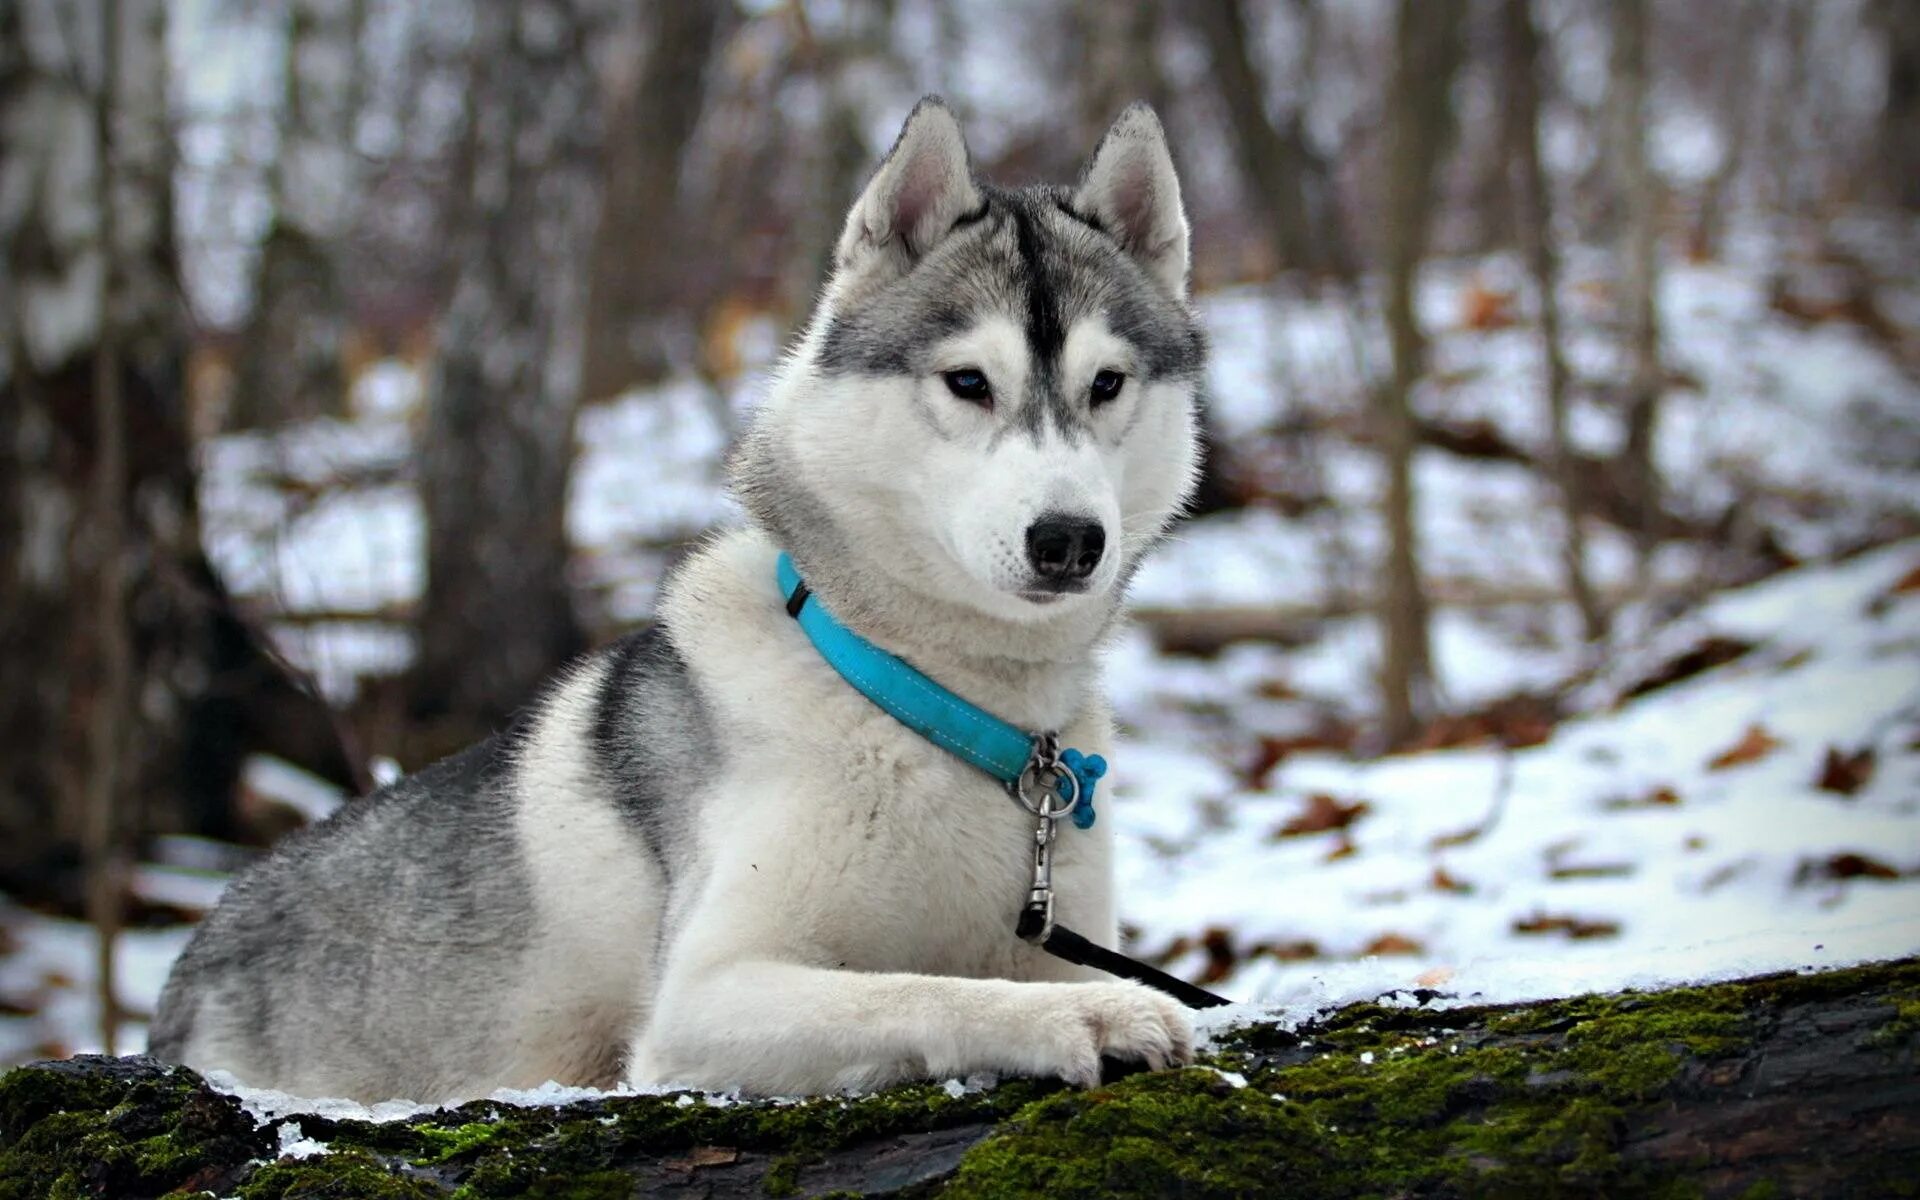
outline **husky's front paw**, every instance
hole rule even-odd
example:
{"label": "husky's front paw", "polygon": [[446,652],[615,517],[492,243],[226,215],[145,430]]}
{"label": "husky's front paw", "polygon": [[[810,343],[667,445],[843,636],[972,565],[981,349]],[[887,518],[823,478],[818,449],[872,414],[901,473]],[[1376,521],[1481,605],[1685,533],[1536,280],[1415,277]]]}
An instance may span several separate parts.
{"label": "husky's front paw", "polygon": [[1193,1057],[1193,1030],[1187,1008],[1163,994],[1135,983],[1070,984],[1075,990],[1066,1011],[1058,1011],[1038,1017],[1059,1040],[1055,1071],[1068,1082],[1079,1087],[1095,1087],[1102,1081],[1102,1056],[1128,1062],[1143,1062],[1151,1071],[1190,1064]]}

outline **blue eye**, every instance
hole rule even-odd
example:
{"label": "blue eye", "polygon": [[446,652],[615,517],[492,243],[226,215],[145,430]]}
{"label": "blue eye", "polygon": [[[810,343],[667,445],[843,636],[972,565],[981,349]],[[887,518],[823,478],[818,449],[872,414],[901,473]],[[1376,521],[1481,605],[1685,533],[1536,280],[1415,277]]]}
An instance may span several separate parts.
{"label": "blue eye", "polygon": [[1095,375],[1090,389],[1091,403],[1096,406],[1109,402],[1117,397],[1125,381],[1125,376],[1118,372],[1110,370],[1101,370]]}
{"label": "blue eye", "polygon": [[990,407],[992,400],[991,392],[986,378],[981,371],[971,368],[965,368],[942,373],[942,377],[950,392],[957,398]]}

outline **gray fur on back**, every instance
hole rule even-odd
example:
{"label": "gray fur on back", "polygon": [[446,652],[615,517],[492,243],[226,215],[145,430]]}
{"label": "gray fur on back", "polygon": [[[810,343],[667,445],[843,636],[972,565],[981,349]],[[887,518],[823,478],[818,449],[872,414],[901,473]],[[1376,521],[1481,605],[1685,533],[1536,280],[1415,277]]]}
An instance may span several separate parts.
{"label": "gray fur on back", "polygon": [[[233,881],[173,968],[150,1033],[150,1052],[162,1058],[244,1069],[243,1082],[303,1079],[331,1094],[381,1097],[384,1078],[418,1078],[419,1064],[433,1064],[435,1076],[416,1086],[418,1100],[461,1094],[493,1074],[518,1031],[509,1027],[498,989],[533,948],[536,906],[514,821],[520,803],[514,768],[537,730],[543,695],[507,731],[355,801],[318,825],[291,835]],[[607,803],[641,836],[665,871],[682,827],[672,800],[706,753],[702,704],[664,629],[655,628],[627,637],[590,656],[584,665],[605,664],[593,698],[592,744]],[[618,1076],[624,1030],[617,1020],[571,1082],[609,1084]]]}

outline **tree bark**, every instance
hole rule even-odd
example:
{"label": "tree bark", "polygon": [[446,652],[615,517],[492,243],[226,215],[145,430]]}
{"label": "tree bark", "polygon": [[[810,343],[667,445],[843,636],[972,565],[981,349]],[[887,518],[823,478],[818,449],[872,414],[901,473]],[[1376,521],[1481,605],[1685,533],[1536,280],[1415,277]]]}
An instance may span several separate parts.
{"label": "tree bark", "polygon": [[1909,210],[1920,210],[1920,7],[1908,0],[1878,0],[1872,11],[1887,38],[1886,97],[1879,128],[1879,158],[1890,199]]}
{"label": "tree bark", "polygon": [[418,656],[408,687],[412,712],[440,729],[428,756],[496,728],[532,697],[539,682],[585,645],[567,579],[566,501],[579,403],[586,278],[598,199],[599,112],[585,47],[595,17],[589,0],[566,0],[537,7],[478,5],[471,46],[463,193],[453,220],[451,253],[460,270],[443,324],[420,460],[427,527],[427,584],[417,624]]}
{"label": "tree bark", "polygon": [[686,272],[694,266],[684,256],[684,219],[679,202],[682,167],[705,103],[707,79],[734,6],[721,0],[684,0],[647,8],[649,28],[625,30],[627,39],[645,38],[646,47],[635,65],[615,68],[607,119],[605,192],[592,254],[585,336],[584,392],[597,399],[659,376],[672,365],[690,366],[696,337],[690,312],[682,308],[680,346],[662,324],[682,295]]}
{"label": "tree bark", "polygon": [[1655,443],[1664,375],[1659,355],[1657,233],[1659,195],[1646,150],[1649,22],[1652,18],[1647,0],[1620,0],[1611,6],[1613,43],[1610,58],[1610,105],[1616,124],[1613,144],[1618,155],[1614,182],[1623,199],[1625,219],[1619,253],[1623,335],[1628,356],[1629,374],[1624,400],[1625,435],[1620,460],[1628,494],[1634,497],[1642,518],[1636,524],[1636,585],[1644,592],[1651,582],[1652,558],[1658,543],[1654,519],[1663,502]]}
{"label": "tree bark", "polygon": [[294,0],[288,5],[283,109],[280,118],[280,144],[271,178],[273,212],[255,272],[253,306],[241,339],[231,424],[252,427],[341,412],[349,384],[342,356],[349,325],[349,299],[339,260],[339,241],[352,226],[361,183],[353,130],[359,113],[358,59],[365,0]]}
{"label": "tree bark", "polygon": [[1569,372],[1561,347],[1558,290],[1560,267],[1554,240],[1551,184],[1540,156],[1542,47],[1532,18],[1530,0],[1502,0],[1501,26],[1510,121],[1515,129],[1511,143],[1514,159],[1509,163],[1516,231],[1538,295],[1540,338],[1545,369],[1548,418],[1548,468],[1559,499],[1565,528],[1562,555],[1568,592],[1581,616],[1587,641],[1597,645],[1607,637],[1607,616],[1588,577],[1584,512],[1569,434]]}
{"label": "tree bark", "polygon": [[1107,0],[1074,0],[1064,14],[1072,36],[1067,40],[1075,57],[1072,68],[1075,108],[1074,143],[1089,153],[1126,105],[1145,100],[1165,119],[1172,93],[1158,61],[1165,15],[1160,0],[1115,5]]}
{"label": "tree bark", "polygon": [[[186,330],[176,297],[162,0],[32,0],[0,7],[0,196],[0,373],[0,814],[0,892],[71,911],[82,910],[81,846],[96,866],[116,860],[149,834],[172,831],[238,839],[231,802],[242,759],[266,737],[307,748],[293,757],[339,781],[353,778],[324,707],[291,681],[236,614],[202,554],[182,381]],[[102,40],[110,32],[116,49],[108,73]],[[102,891],[91,906],[100,913],[111,898]]]}
{"label": "tree bark", "polygon": [[1415,305],[1418,266],[1424,256],[1435,199],[1435,177],[1452,134],[1450,87],[1459,56],[1459,27],[1464,17],[1464,0],[1400,0],[1396,12],[1394,56],[1384,115],[1382,251],[1385,280],[1384,308],[1392,359],[1391,377],[1376,389],[1373,405],[1386,478],[1381,513],[1387,536],[1379,595],[1383,651],[1381,672],[1383,737],[1391,746],[1406,742],[1433,705],[1428,609],[1421,578],[1412,468],[1418,435],[1413,393],[1424,373],[1425,346]]}
{"label": "tree bark", "polygon": [[[191,1072],[145,1059],[84,1058],[21,1068],[0,1079],[0,1194],[147,1197],[179,1190],[245,1197],[344,1195],[407,1197],[857,1195],[1115,1197],[1330,1197],[1873,1196],[1910,1194],[1920,1130],[1920,960],[1850,970],[1509,1007],[1430,1009],[1428,992],[1328,1012],[1295,1029],[1258,1021],[1225,1034],[1204,1067],[1121,1079],[1086,1093],[1025,1079],[955,1096],[940,1086],[906,1087],[868,1097],[710,1105],[686,1093],[608,1098],[532,1109],[487,1100],[378,1125],[306,1114],[257,1121]],[[307,1138],[327,1148],[308,1158],[283,1157],[281,1146]]]}

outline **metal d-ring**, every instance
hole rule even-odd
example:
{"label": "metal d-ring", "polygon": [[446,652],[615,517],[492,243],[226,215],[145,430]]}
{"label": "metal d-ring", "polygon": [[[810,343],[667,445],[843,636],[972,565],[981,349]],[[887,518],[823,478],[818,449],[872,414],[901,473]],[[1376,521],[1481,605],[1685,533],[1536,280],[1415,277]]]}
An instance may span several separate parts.
{"label": "metal d-ring", "polygon": [[[1081,785],[1077,775],[1057,761],[1042,761],[1036,756],[1025,768],[1009,789],[1013,796],[1028,812],[1045,821],[1053,822],[1070,815],[1081,801]],[[1052,783],[1041,783],[1041,771],[1052,773]],[[1066,785],[1063,794],[1062,783]]]}

